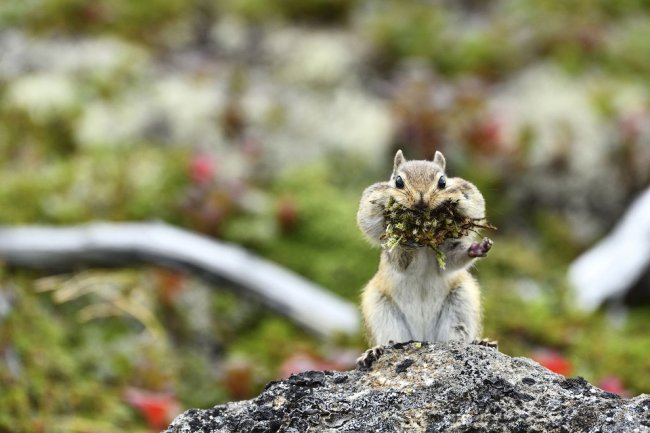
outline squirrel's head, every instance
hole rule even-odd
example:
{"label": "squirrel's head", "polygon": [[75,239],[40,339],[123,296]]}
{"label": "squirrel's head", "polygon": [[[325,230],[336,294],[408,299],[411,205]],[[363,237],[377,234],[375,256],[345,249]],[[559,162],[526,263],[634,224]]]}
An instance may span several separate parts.
{"label": "squirrel's head", "polygon": [[389,183],[391,187],[390,194],[398,203],[412,209],[420,209],[435,208],[450,197],[448,189],[448,180],[445,174],[446,161],[442,153],[437,150],[432,161],[422,160],[407,161],[403,155],[402,151],[398,150],[395,156],[393,170]]}

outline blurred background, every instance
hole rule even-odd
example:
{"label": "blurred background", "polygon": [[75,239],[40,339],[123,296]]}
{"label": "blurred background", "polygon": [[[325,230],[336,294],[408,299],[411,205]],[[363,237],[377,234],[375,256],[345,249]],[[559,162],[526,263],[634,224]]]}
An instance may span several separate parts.
{"label": "blurred background", "polygon": [[[627,396],[650,391],[650,310],[639,297],[618,293],[613,301],[583,305],[567,278],[571,262],[607,235],[650,182],[650,2],[643,0],[596,1],[492,0],[416,1],[394,0],[24,0],[0,3],[0,225],[65,225],[95,221],[162,221],[245,247],[301,275],[356,304],[361,288],[377,269],[379,252],[366,245],[354,221],[360,193],[367,185],[389,177],[395,150],[402,147],[408,159],[429,158],[439,149],[446,155],[449,175],[464,177],[477,185],[487,200],[488,219],[498,227],[490,256],[475,267],[483,292],[486,337],[497,339],[504,354],[532,357],[558,373],[584,377],[599,387]],[[150,265],[116,269],[87,268],[61,275],[0,264],[0,432],[77,432],[158,431],[180,411],[255,396],[266,382],[305,369],[348,369],[365,345],[362,336],[320,339],[230,288]],[[630,220],[646,245],[650,210]],[[645,277],[633,278],[635,289],[649,293],[648,253]],[[625,247],[613,259],[623,262],[637,250]]]}

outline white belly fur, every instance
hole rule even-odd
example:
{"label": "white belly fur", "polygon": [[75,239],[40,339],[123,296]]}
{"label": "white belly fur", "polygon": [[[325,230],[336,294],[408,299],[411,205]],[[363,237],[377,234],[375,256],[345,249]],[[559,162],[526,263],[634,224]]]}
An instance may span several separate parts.
{"label": "white belly fur", "polygon": [[[441,271],[438,267],[434,251],[428,248],[419,248],[414,254],[413,260],[404,272],[394,268],[391,273],[391,277],[394,281],[395,292],[393,299],[407,320],[413,339],[427,341],[436,341],[449,334],[447,330],[438,329],[437,319],[450,291],[450,279],[456,272],[449,274]],[[465,269],[457,272],[466,272]]]}

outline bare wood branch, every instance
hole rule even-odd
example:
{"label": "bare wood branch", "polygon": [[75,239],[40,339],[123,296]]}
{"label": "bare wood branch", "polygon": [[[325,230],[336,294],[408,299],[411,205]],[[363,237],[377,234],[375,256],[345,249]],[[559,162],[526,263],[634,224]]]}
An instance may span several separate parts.
{"label": "bare wood branch", "polygon": [[139,261],[193,273],[202,278],[212,281],[225,282],[236,287],[245,295],[251,295],[267,306],[291,319],[306,329],[322,337],[330,337],[337,333],[353,334],[359,330],[359,315],[355,306],[300,276],[278,265],[263,259],[238,246],[218,241],[162,223],[92,223],[92,224],[68,227],[30,226],[0,228],[0,260],[12,265],[32,268],[61,269],[77,268],[81,265],[127,266]]}

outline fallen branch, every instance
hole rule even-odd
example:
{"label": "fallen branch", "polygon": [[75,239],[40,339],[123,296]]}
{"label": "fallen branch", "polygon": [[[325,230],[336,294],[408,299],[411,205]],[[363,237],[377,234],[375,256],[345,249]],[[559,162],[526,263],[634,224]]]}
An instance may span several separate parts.
{"label": "fallen branch", "polygon": [[81,265],[110,266],[129,266],[137,261],[189,272],[212,282],[225,282],[256,298],[261,302],[275,311],[288,317],[309,331],[323,337],[330,337],[337,333],[353,334],[359,330],[359,316],[355,306],[296,274],[275,264],[256,256],[241,247],[221,242],[162,223],[95,223],[86,225],[69,227],[32,226],[0,228],[0,259],[9,265],[45,269],[67,270],[77,268]]}
{"label": "fallen branch", "polygon": [[581,255],[569,267],[569,279],[576,292],[577,300],[576,305],[588,310],[596,310],[606,299],[622,299],[628,290],[634,286],[636,282],[640,280],[650,264],[650,219],[648,215],[650,211],[650,188],[648,188],[634,201],[625,214],[610,233],[593,247]]}

